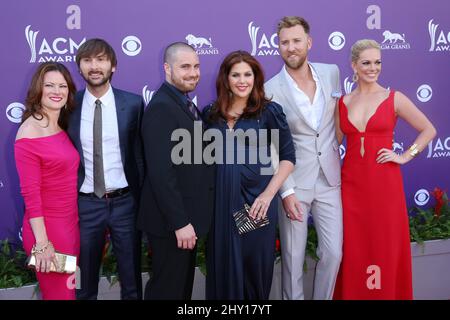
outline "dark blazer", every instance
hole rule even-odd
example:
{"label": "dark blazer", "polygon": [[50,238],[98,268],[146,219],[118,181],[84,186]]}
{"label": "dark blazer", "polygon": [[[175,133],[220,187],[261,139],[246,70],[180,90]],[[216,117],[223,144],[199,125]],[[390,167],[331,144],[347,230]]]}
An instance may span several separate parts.
{"label": "dark blazer", "polygon": [[[215,169],[214,165],[188,163],[174,164],[171,158],[172,148],[180,142],[171,140],[172,131],[182,128],[189,132],[193,146],[194,140],[194,117],[189,110],[169,87],[164,83],[154,95],[144,114],[141,131],[144,148],[146,174],[144,181],[137,224],[138,228],[153,235],[165,237],[171,235],[174,231],[192,223],[197,236],[206,235],[210,226],[214,208],[214,181]],[[194,153],[192,148],[191,161],[194,157]]]}
{"label": "dark blazer", "polygon": [[[140,137],[140,125],[142,120],[144,108],[144,102],[140,96],[132,93],[113,88],[113,94],[114,92],[118,125],[120,148],[122,162],[126,178],[134,198],[138,202],[144,173],[144,167],[142,145]],[[76,107],[69,120],[68,133],[73,143],[80,155],[80,164],[78,174],[78,190],[80,189],[85,177],[85,172],[84,157],[80,137],[80,126],[82,105],[85,89],[76,93]]]}

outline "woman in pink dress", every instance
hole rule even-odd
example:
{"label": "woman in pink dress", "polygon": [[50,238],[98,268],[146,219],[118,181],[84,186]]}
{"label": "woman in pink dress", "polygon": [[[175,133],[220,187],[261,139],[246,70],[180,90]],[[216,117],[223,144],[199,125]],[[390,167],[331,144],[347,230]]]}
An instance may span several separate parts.
{"label": "woman in pink dress", "polygon": [[26,109],[23,115],[23,120],[16,137],[15,146],[15,157],[17,170],[19,175],[21,192],[25,203],[25,211],[23,223],[23,243],[25,251],[29,256],[33,251],[36,258],[36,273],[43,300],[60,300],[75,299],[75,275],[50,272],[51,263],[55,263],[55,250],[65,254],[78,255],[79,249],[79,235],[77,201],[77,173],[79,162],[79,156],[72,144],[65,131],[67,127],[67,117],[74,107],[74,97],[76,89],[69,72],[63,64],[52,62],[40,64],[33,77],[26,97]]}

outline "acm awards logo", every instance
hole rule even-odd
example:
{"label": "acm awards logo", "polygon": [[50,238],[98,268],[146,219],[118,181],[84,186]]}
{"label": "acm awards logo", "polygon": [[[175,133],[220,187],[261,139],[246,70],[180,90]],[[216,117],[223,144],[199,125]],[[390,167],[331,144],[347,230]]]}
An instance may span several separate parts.
{"label": "acm awards logo", "polygon": [[40,31],[33,31],[30,24],[25,29],[25,36],[30,49],[30,63],[38,63],[50,61],[59,62],[74,62],[76,51],[86,40],[86,38],[77,41],[71,38],[59,37],[52,39],[43,38],[38,41],[37,37]]}
{"label": "acm awards logo", "polygon": [[279,55],[277,39],[278,38],[277,33],[274,33],[269,36],[268,37],[265,32],[259,35],[260,26],[255,26],[252,20],[248,25],[248,31],[252,46],[251,56],[270,56]]}
{"label": "acm awards logo", "polygon": [[154,93],[155,93],[155,90],[150,90],[147,85],[145,85],[142,90],[142,96],[145,104],[145,108],[148,105],[152,98]]}
{"label": "acm awards logo", "polygon": [[207,37],[198,37],[192,34],[188,34],[185,38],[189,45],[193,47],[198,55],[216,55],[220,54],[218,48],[214,47],[213,44],[212,39],[211,37],[205,38]]}
{"label": "acm awards logo", "polygon": [[394,50],[409,49],[411,48],[410,44],[406,41],[406,37],[404,33],[391,32],[390,30],[385,30],[382,34],[384,38],[382,42],[381,43],[381,49],[383,50],[390,49]]}
{"label": "acm awards logo", "polygon": [[432,52],[440,52],[444,51],[449,52],[450,50],[450,32],[445,32],[442,28],[438,31],[439,24],[437,24],[433,23],[433,19],[431,19],[428,24],[428,28],[430,39],[430,46],[429,51]]}
{"label": "acm awards logo", "polygon": [[354,84],[356,83],[351,81],[348,79],[352,79],[350,77],[346,77],[344,80],[344,88],[345,94],[350,94],[352,92]]}
{"label": "acm awards logo", "polygon": [[450,137],[445,137],[447,138],[438,138],[434,143],[434,140],[430,141],[428,145],[428,149],[427,158],[446,158],[450,157]]}

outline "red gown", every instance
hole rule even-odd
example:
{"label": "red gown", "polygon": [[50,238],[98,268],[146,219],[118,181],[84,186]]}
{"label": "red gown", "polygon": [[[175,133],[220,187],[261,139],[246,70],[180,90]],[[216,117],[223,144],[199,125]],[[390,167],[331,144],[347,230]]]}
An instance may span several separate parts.
{"label": "red gown", "polygon": [[[77,191],[77,173],[79,162],[79,155],[65,132],[62,131],[54,135],[43,137],[18,139],[15,144],[15,159],[20,181],[21,192],[25,203],[25,211],[23,223],[23,244],[25,251],[29,255],[32,247],[35,243],[35,238],[30,225],[29,219],[43,216],[48,238],[53,244],[56,251],[78,256],[80,243],[78,220]],[[47,273],[37,272],[37,277],[43,300],[70,300],[75,299],[75,275],[70,275],[51,272]]]}
{"label": "red gown", "polygon": [[[409,225],[400,166],[392,162],[381,164],[376,163],[377,153],[381,148],[392,149],[394,128],[397,120],[394,108],[394,90],[388,96],[378,107],[375,113],[368,121],[365,132],[361,132],[348,120],[348,111],[342,96],[339,102],[339,113],[341,130],[347,136],[347,150],[342,169],[343,234],[343,256],[334,294],[334,299],[413,299]],[[361,137],[364,137],[364,156],[360,154]]]}

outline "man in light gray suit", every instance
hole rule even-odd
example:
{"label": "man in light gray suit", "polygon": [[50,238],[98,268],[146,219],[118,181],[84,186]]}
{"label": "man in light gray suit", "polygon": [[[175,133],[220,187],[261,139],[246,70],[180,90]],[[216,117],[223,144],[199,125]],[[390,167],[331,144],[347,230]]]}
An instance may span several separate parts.
{"label": "man in light gray suit", "polygon": [[284,17],[278,24],[279,47],[281,55],[285,63],[281,71],[265,84],[265,91],[267,96],[282,106],[291,131],[296,149],[296,165],[294,171],[288,178],[280,190],[283,206],[280,210],[279,216],[282,256],[283,299],[304,299],[303,284],[303,268],[307,236],[307,216],[311,212],[318,235],[318,247],[317,254],[320,259],[316,267],[314,286],[313,299],[331,299],[342,255],[342,208],[340,190],[340,167],[339,146],[336,139],[334,117],[337,99],[340,95],[339,69],[336,65],[313,63],[308,62],[307,56],[313,42],[309,34],[309,24],[301,17]]}

